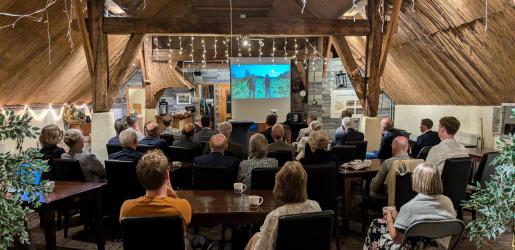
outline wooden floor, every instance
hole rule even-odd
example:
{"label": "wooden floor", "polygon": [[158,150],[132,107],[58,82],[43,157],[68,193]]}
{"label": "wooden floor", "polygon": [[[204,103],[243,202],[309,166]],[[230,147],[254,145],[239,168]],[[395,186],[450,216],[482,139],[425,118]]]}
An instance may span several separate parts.
{"label": "wooden floor", "polygon": [[[76,240],[72,239],[84,228],[81,226],[75,226],[69,229],[70,238],[64,238],[62,230],[58,231],[57,236],[57,241],[58,249],[62,250],[79,249],[96,249],[96,244],[88,242]],[[45,249],[44,244],[45,244],[44,235],[41,228],[39,226],[39,218],[36,213],[31,215],[31,241],[35,249]],[[363,245],[363,237],[357,233],[341,235],[340,245],[342,250],[349,249],[362,249]],[[509,250],[511,247],[512,233],[507,233],[495,241],[486,241],[481,244],[481,249],[494,249],[499,250],[504,249]],[[467,239],[463,239],[457,249],[476,249],[476,246]],[[106,249],[123,249],[121,241],[106,241]],[[216,229],[207,229],[201,231],[201,234],[205,235],[209,238],[214,239],[217,236]],[[356,231],[360,230],[361,226],[356,222],[351,222],[351,230]],[[465,212],[465,222],[470,221],[470,216]],[[229,245],[224,249],[230,249]],[[336,248],[334,244],[332,248]]]}

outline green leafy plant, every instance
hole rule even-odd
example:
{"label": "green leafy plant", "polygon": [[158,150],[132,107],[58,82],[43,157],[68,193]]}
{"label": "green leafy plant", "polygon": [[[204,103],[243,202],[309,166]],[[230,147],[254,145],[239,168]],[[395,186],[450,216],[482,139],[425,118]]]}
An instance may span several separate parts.
{"label": "green leafy plant", "polygon": [[7,111],[4,113],[0,113],[0,141],[8,139],[15,140],[17,152],[0,153],[0,249],[7,249],[16,240],[24,244],[29,242],[29,235],[27,231],[28,219],[28,213],[32,212],[32,208],[37,208],[40,204],[40,194],[49,191],[45,189],[45,180],[38,185],[33,185],[36,171],[42,173],[48,171],[48,166],[46,162],[41,159],[41,155],[37,149],[33,148],[23,150],[22,146],[25,138],[36,138],[39,129],[31,126],[30,122],[32,118],[26,114],[22,115],[17,115],[12,111]]}
{"label": "green leafy plant", "polygon": [[[491,164],[497,166],[491,180],[486,182],[484,188],[478,183],[475,192],[468,201],[464,202],[464,207],[472,208],[476,210],[480,213],[477,220],[471,222],[466,226],[469,230],[469,238],[476,243],[477,247],[480,247],[481,241],[487,239],[495,239],[507,231],[512,231],[512,248],[515,249],[515,170],[514,166],[515,158],[515,135],[511,134],[508,141],[501,138],[497,144],[501,152],[499,156],[494,159]],[[512,110],[515,117],[515,109]]]}

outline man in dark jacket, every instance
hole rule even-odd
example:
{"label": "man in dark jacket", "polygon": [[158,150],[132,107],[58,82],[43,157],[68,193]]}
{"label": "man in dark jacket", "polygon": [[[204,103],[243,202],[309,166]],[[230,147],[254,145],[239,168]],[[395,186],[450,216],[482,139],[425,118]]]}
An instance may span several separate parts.
{"label": "man in dark jacket", "polygon": [[264,130],[260,132],[260,133],[264,135],[267,140],[269,144],[274,143],[274,140],[272,136],[272,128],[277,122],[277,116],[271,114],[266,117],[266,121],[265,121],[267,128]]}
{"label": "man in dark jacket", "polygon": [[146,145],[147,145],[153,148],[157,148],[162,150],[166,154],[168,150],[168,145],[166,141],[167,140],[161,139],[159,137],[160,131],[159,126],[155,123],[150,123],[146,125],[145,129],[147,136],[143,138],[143,139],[139,141],[139,144]]}
{"label": "man in dark jacket", "polygon": [[342,145],[343,145],[348,141],[364,141],[364,134],[360,132],[353,129],[353,123],[352,118],[348,117],[346,117],[342,119],[341,125],[342,129],[342,133],[335,134],[335,139],[331,142],[331,146]]}
{"label": "man in dark jacket", "polygon": [[139,161],[143,154],[136,150],[137,144],[138,143],[137,138],[137,133],[132,129],[126,129],[119,134],[119,139],[123,148],[121,151],[108,155],[110,160],[133,161]]}
{"label": "man in dark jacket", "polygon": [[194,157],[193,166],[223,166],[227,168],[227,172],[231,180],[235,182],[238,171],[240,161],[237,159],[232,157],[224,156],[224,152],[227,148],[228,144],[227,138],[222,134],[217,134],[212,136],[210,142],[211,153],[207,155]]}
{"label": "man in dark jacket", "polygon": [[420,130],[422,134],[417,137],[417,139],[416,143],[412,149],[411,153],[411,157],[416,158],[421,150],[423,148],[427,146],[432,146],[437,145],[441,141],[438,135],[438,132],[434,131],[431,131],[433,124],[432,120],[426,118],[421,120],[420,129]]}

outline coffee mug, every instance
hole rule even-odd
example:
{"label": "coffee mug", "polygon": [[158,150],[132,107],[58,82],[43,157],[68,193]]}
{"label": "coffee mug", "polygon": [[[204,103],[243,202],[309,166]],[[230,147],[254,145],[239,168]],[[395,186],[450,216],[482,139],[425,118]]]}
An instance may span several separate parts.
{"label": "coffee mug", "polygon": [[247,189],[247,185],[243,183],[239,182],[237,182],[233,184],[234,191],[238,193],[242,193]]}
{"label": "coffee mug", "polygon": [[45,187],[51,191],[52,192],[54,191],[55,187],[55,181],[47,181]]}
{"label": "coffee mug", "polygon": [[258,206],[262,204],[263,202],[263,197],[258,196],[254,195],[250,195],[252,196],[249,196],[249,201],[251,206]]}
{"label": "coffee mug", "polygon": [[172,164],[173,167],[176,168],[180,168],[182,165],[183,164],[179,161],[173,161]]}

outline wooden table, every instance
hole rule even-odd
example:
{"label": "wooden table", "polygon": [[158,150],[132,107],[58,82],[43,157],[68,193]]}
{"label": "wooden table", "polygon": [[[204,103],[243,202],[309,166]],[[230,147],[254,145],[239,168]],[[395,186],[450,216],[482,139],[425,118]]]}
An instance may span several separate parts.
{"label": "wooden table", "polygon": [[56,236],[55,211],[57,208],[66,204],[66,202],[76,197],[80,197],[82,199],[90,199],[95,201],[95,220],[97,243],[97,247],[102,250],[105,249],[105,243],[102,222],[102,189],[107,183],[80,182],[64,181],[55,181],[55,191],[41,196],[42,205],[38,208],[40,216],[41,223],[44,229],[46,245],[46,249],[49,250],[56,249]]}
{"label": "wooden table", "polygon": [[338,170],[343,177],[343,191],[344,201],[343,208],[344,212],[343,217],[343,229],[348,232],[349,229],[349,217],[351,206],[351,181],[357,181],[369,178],[373,178],[376,174],[381,168],[382,160],[378,159],[373,159],[371,166],[361,170],[345,169]]}

